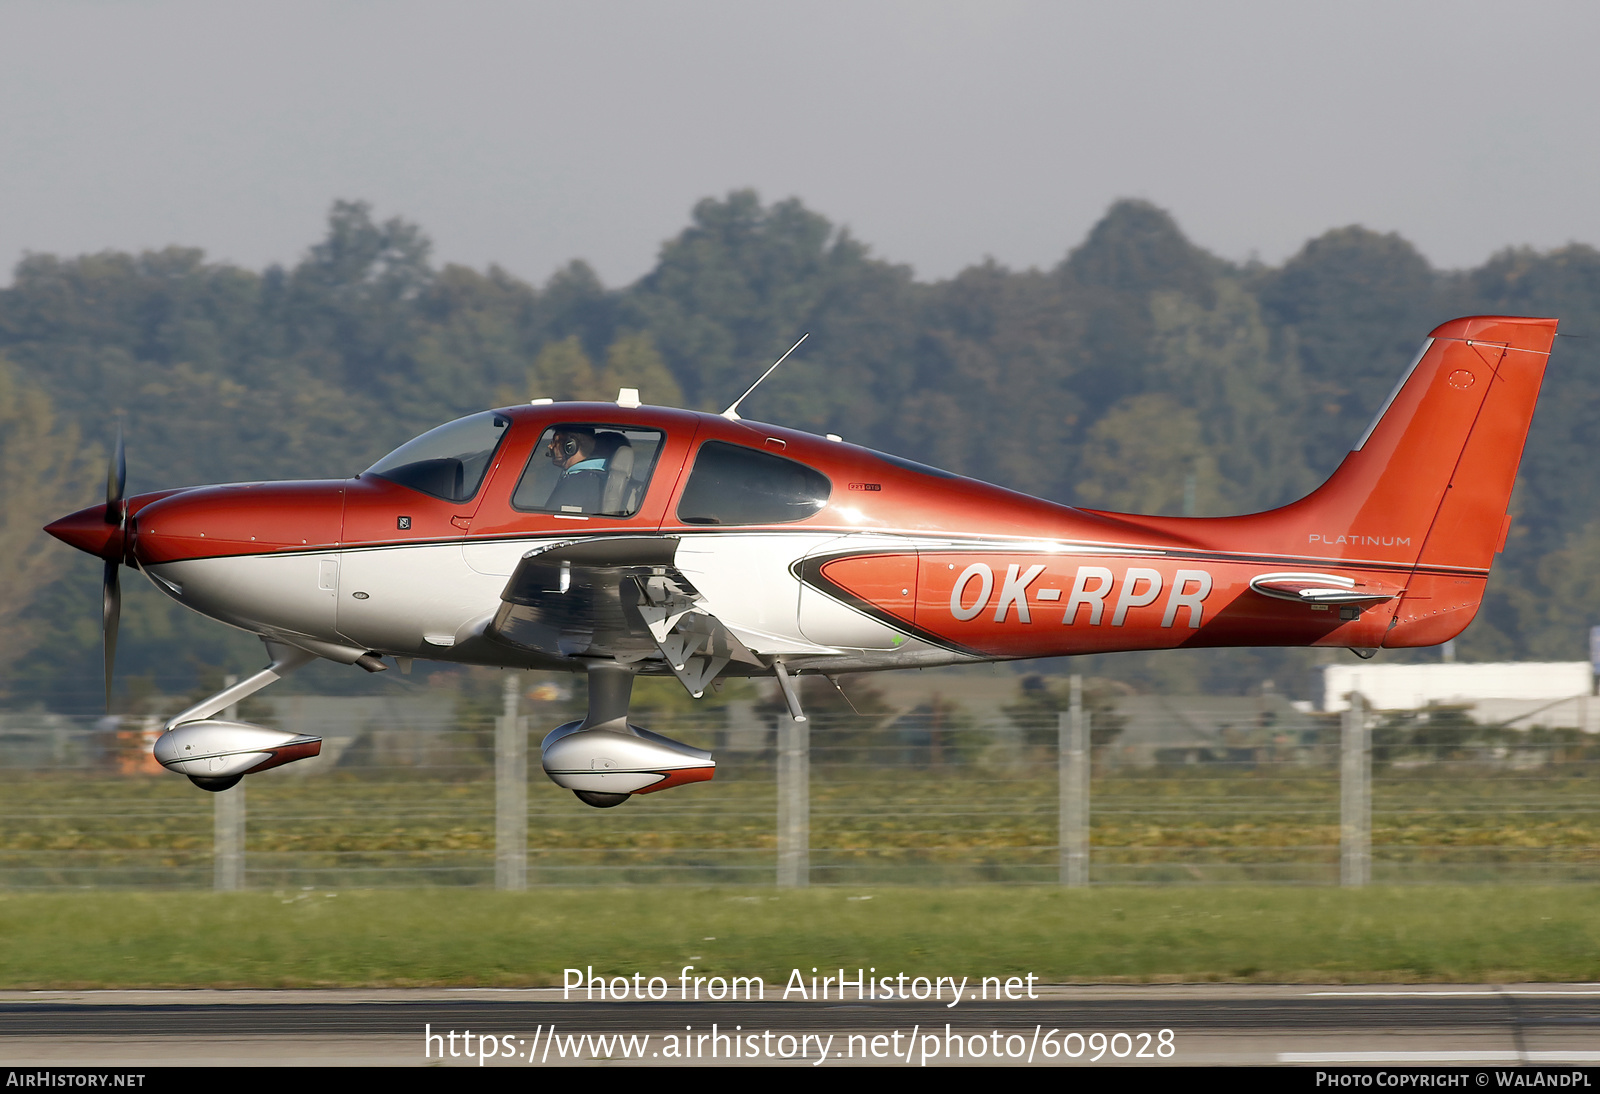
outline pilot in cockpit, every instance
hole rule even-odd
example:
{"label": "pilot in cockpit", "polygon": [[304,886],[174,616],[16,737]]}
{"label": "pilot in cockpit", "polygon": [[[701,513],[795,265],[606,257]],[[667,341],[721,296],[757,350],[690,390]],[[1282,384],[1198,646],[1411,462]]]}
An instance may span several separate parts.
{"label": "pilot in cockpit", "polygon": [[546,454],[560,470],[560,477],[553,488],[547,507],[558,512],[594,513],[599,511],[606,477],[606,460],[596,454],[596,436],[593,429],[574,425],[554,432],[546,448]]}
{"label": "pilot in cockpit", "polygon": [[623,433],[607,430],[599,431],[585,424],[558,427],[549,436],[544,452],[556,467],[558,477],[543,508],[557,512],[627,516],[637,510],[642,484],[633,483],[634,453],[630,440]]}

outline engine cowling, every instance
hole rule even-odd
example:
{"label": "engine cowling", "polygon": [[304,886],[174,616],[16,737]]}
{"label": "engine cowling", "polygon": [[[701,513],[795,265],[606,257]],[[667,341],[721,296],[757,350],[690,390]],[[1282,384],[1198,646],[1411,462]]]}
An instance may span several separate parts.
{"label": "engine cowling", "polygon": [[245,775],[256,773],[319,754],[322,741],[320,737],[291,733],[250,724],[217,720],[203,720],[183,724],[162,735],[154,746],[154,757],[167,769],[187,776],[204,789],[218,791],[229,788]]}
{"label": "engine cowling", "polygon": [[542,765],[548,777],[558,785],[573,790],[582,801],[600,808],[619,804],[634,794],[651,793],[687,783],[712,780],[716,765],[711,753],[628,723],[625,732],[609,729],[580,730],[582,723],[576,720],[558,727],[545,737],[541,746]]}

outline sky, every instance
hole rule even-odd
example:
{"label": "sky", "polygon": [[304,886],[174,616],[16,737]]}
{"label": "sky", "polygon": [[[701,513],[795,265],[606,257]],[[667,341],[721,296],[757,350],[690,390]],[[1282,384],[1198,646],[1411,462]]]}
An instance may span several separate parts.
{"label": "sky", "polygon": [[1471,267],[1502,248],[1600,241],[1600,142],[1594,138],[1600,5],[1572,3],[1105,3],[902,0],[687,2],[238,2],[7,0],[0,7],[0,274],[29,252],[69,254],[185,245],[251,268],[295,261],[320,237],[333,200],[368,200],[378,215],[415,221],[434,240],[436,261],[501,267],[537,283],[575,257],[587,260],[612,287],[638,279],[701,199],[752,186],[769,202],[795,196],[892,261],[934,280],[989,258],[1013,268],[1054,266],[1118,197],[1141,197],[1168,209],[1194,241],[1230,259],[1280,262],[1323,231],[1350,224],[1403,234],[1439,267]]}

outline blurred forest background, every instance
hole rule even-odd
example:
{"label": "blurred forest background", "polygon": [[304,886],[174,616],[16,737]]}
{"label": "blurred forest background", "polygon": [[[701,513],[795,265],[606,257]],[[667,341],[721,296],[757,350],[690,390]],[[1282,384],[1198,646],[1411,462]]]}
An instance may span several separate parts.
{"label": "blurred forest background", "polygon": [[[826,433],[1064,503],[1127,511],[1216,515],[1264,509],[1302,495],[1336,467],[1432,327],[1459,314],[1556,315],[1563,323],[1512,503],[1516,518],[1483,612],[1458,643],[1462,659],[1583,659],[1588,625],[1600,622],[1600,475],[1595,474],[1600,395],[1600,251],[1578,243],[1550,253],[1506,251],[1471,271],[1435,270],[1404,238],[1346,226],[1310,241],[1282,266],[1229,263],[1191,244],[1166,212],[1145,202],[1121,201],[1053,269],[1017,271],[986,262],[945,281],[923,282],[794,199],[769,205],[749,190],[701,202],[649,274],[630,286],[609,289],[579,260],[536,287],[499,270],[434,265],[423,229],[356,203],[335,203],[325,235],[296,266],[255,271],[209,261],[199,249],[25,258],[0,298],[0,703],[73,712],[99,709],[99,563],[41,534],[46,521],[104,497],[104,467],[119,411],[125,415],[131,492],[210,482],[353,475],[411,436],[456,416],[533,397],[610,399],[626,383],[650,402],[720,411],[804,330],[813,337],[742,409],[748,417]],[[187,691],[224,671],[254,671],[262,657],[255,640],[189,613],[129,577],[118,658],[123,697]],[[1270,676],[1297,695],[1312,662],[1346,654],[1254,650],[1112,655],[1071,666],[1136,687],[1243,693]],[[333,689],[378,686],[351,670],[305,677]]]}

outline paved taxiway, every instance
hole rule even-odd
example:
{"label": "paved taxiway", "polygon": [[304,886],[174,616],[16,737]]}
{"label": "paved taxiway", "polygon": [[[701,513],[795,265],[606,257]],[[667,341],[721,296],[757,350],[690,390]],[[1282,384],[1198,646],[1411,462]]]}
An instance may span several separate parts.
{"label": "paved taxiway", "polygon": [[[1449,1065],[1488,1067],[1520,1064],[1600,1065],[1600,985],[1304,987],[1241,985],[1182,986],[1044,986],[1036,1000],[943,1004],[906,1002],[810,1003],[768,1001],[764,1003],[592,1002],[563,998],[560,989],[496,990],[0,992],[0,1063],[16,1066],[327,1065],[478,1065],[475,1057],[451,1055],[442,1040],[425,1059],[424,1033],[471,1032],[481,1050],[485,1033],[519,1057],[488,1059],[488,1066],[668,1064],[662,1056],[596,1058],[593,1049],[562,1058],[574,1035],[650,1034],[649,1050],[660,1051],[667,1035],[772,1033],[758,1059],[710,1059],[704,1041],[691,1064],[785,1062],[768,1058],[775,1044],[806,1045],[809,1058],[788,1060],[787,1067],[816,1062],[818,1038],[833,1034],[833,1052],[842,1052],[857,1035],[855,1059],[830,1054],[826,1063],[906,1064],[922,1037],[938,1033],[946,1050],[957,1048],[950,1036],[984,1041],[982,1058],[937,1056],[928,1063],[1027,1063],[1050,1066],[1089,1064],[1099,1043],[1104,1064],[1151,1066],[1166,1064]],[[1084,1036],[1076,1059],[1048,1055],[1040,1045],[1053,1029],[1057,1046],[1073,1031]],[[1172,1054],[1162,1055],[1160,1030],[1171,1030]]]}

